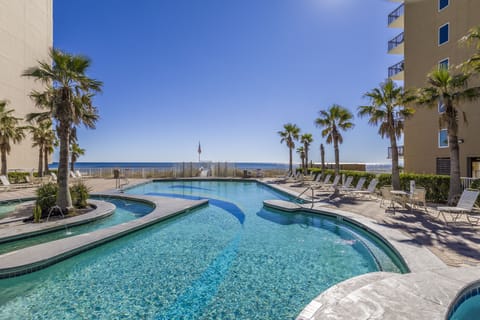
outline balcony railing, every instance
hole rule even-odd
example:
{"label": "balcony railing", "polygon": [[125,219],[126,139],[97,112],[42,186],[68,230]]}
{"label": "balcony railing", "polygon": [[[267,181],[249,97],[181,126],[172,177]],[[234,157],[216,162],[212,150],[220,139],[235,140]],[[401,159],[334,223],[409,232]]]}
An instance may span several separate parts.
{"label": "balcony railing", "polygon": [[[404,154],[404,146],[397,146],[398,154],[399,158],[403,158]],[[388,154],[387,159],[392,159],[392,148],[390,147],[388,147]]]}
{"label": "balcony railing", "polygon": [[404,32],[402,32],[394,38],[388,42],[388,51],[390,51],[395,48],[397,47],[404,42]]}
{"label": "balcony railing", "polygon": [[388,68],[388,77],[390,78],[398,74],[399,73],[404,71],[404,60],[402,60],[402,61]]}
{"label": "balcony railing", "polygon": [[404,14],[404,5],[403,3],[388,15],[388,26]]}

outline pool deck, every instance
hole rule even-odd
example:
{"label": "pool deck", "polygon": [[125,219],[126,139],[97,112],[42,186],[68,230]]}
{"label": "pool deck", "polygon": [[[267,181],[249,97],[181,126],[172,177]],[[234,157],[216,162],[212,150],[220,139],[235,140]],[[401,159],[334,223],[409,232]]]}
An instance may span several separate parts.
{"label": "pool deck", "polygon": [[[364,226],[385,239],[401,254],[412,273],[398,274],[379,272],[359,276],[337,284],[321,294],[305,307],[297,319],[303,320],[310,319],[444,319],[450,305],[461,289],[474,281],[480,279],[480,226],[471,226],[464,221],[451,225],[446,225],[436,217],[432,208],[426,213],[420,210],[399,209],[393,212],[380,207],[378,199],[362,200],[343,198],[330,199],[323,197],[312,206],[304,205],[308,210],[325,212],[347,219]],[[85,182],[96,192],[114,192],[114,179],[90,179]],[[182,206],[187,207],[186,203],[181,204],[175,199],[167,199],[152,197],[158,201],[157,208],[161,206],[165,208],[165,217]],[[0,200],[12,199],[33,196],[34,192],[31,188],[0,193]],[[306,187],[284,184],[268,184],[272,187],[295,196],[302,192]],[[35,246],[29,254],[43,257],[50,254],[50,250],[63,251],[57,246],[52,244],[51,248]],[[0,257],[0,269],[4,268],[15,257],[12,252]],[[298,206],[290,204],[286,206],[289,211],[299,210]],[[148,182],[146,179],[135,179],[131,184]],[[283,206],[282,202],[275,205]],[[25,254],[23,260],[29,257]]]}

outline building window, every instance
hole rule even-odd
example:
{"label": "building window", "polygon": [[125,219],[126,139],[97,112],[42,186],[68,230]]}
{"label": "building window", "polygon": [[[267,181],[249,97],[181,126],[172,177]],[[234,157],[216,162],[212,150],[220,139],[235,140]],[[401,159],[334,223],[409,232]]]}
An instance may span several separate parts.
{"label": "building window", "polygon": [[448,143],[448,133],[447,129],[442,129],[439,131],[438,138],[438,147],[441,148],[445,148],[449,146]]}
{"label": "building window", "polygon": [[444,113],[446,110],[446,108],[443,102],[441,101],[439,101],[438,104],[438,112],[440,113]]}
{"label": "building window", "polygon": [[439,28],[438,38],[438,42],[440,46],[441,45],[448,42],[449,40],[449,23],[447,23]]}
{"label": "building window", "polygon": [[450,175],[450,158],[436,158],[436,174],[439,175]]}
{"label": "building window", "polygon": [[438,0],[439,7],[439,11],[443,10],[444,8],[448,7],[449,3],[449,0]]}
{"label": "building window", "polygon": [[446,59],[441,60],[438,65],[439,69],[448,69],[449,67],[449,60],[447,57]]}

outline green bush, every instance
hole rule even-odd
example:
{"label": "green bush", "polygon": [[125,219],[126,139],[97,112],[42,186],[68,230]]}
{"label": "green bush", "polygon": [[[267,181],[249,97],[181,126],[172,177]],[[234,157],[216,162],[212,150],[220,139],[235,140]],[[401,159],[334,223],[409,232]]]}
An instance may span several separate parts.
{"label": "green bush", "polygon": [[26,172],[9,172],[8,175],[8,180],[13,184],[24,183],[26,182],[25,177],[30,175],[30,173]]}
{"label": "green bush", "polygon": [[82,182],[80,181],[70,187],[70,191],[72,199],[72,203],[75,208],[84,208],[88,206],[87,202],[91,189]]}
{"label": "green bush", "polygon": [[[426,200],[430,202],[441,203],[445,203],[448,198],[450,177],[443,175],[418,174],[406,173],[401,173],[400,176],[400,181],[401,189],[405,190],[409,189],[411,180],[415,180],[416,186],[423,186],[426,190]],[[392,184],[391,179],[391,174],[381,174],[377,177],[379,181],[378,186],[379,187]]]}
{"label": "green bush", "polygon": [[42,212],[42,216],[48,215],[48,211],[54,206],[55,206],[58,192],[58,184],[51,182],[53,183],[47,183],[42,185],[37,189],[36,194],[37,197],[36,204],[40,206]]}
{"label": "green bush", "polygon": [[33,218],[34,216],[34,222],[36,223],[40,222],[40,220],[42,216],[42,209],[40,205],[38,204],[37,203],[34,207]]}

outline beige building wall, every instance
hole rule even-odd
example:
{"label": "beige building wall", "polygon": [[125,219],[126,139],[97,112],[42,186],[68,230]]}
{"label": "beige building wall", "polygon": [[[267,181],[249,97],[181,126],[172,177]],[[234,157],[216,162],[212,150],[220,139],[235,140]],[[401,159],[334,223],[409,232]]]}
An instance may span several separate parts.
{"label": "beige building wall", "polygon": [[[440,61],[449,58],[449,65],[457,65],[468,58],[473,50],[459,45],[458,41],[473,27],[480,24],[480,0],[449,0],[449,6],[441,11],[438,10],[438,0],[422,0],[418,1],[405,1],[405,42],[404,46],[405,64],[405,88],[417,88],[426,86],[426,75],[435,68],[437,68]],[[433,174],[437,172],[437,158],[449,158],[449,148],[439,148],[439,117],[438,106],[432,108],[422,107],[416,107],[416,115],[405,123],[404,147],[405,170],[409,172]],[[480,168],[472,170],[472,163],[477,159],[480,167],[480,101],[476,102],[465,104],[463,109],[468,119],[468,126],[463,121],[463,116],[460,120],[459,138],[465,141],[460,146],[461,176],[480,176]],[[438,36],[439,28],[449,22],[449,41],[442,45],[438,44]],[[474,168],[477,164],[473,163]]]}
{"label": "beige building wall", "polygon": [[[0,99],[9,101],[7,108],[15,110],[15,116],[23,118],[27,113],[38,111],[28,96],[32,89],[42,89],[41,85],[32,80],[21,76],[26,69],[36,65],[39,60],[47,61],[49,48],[53,46],[53,0],[0,0]],[[32,148],[32,141],[27,133],[27,138],[20,144],[12,146],[12,153],[7,157],[8,169],[23,169],[30,170],[38,167],[38,150]]]}

